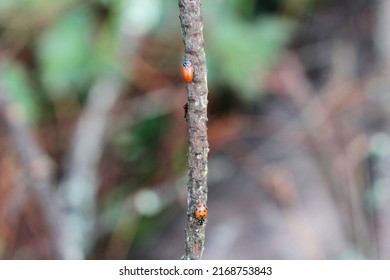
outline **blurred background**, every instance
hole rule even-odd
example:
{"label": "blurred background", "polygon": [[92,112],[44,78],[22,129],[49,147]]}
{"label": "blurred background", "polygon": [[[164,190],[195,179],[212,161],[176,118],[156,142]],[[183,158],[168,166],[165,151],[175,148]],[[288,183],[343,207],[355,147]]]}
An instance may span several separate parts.
{"label": "blurred background", "polygon": [[[149,0],[58,0],[0,0],[0,259],[178,259],[184,254],[184,229],[186,220],[187,134],[183,106],[186,102],[185,85],[179,74],[184,54],[177,1]],[[203,259],[390,259],[390,137],[390,71],[390,0],[214,0],[202,2],[209,91],[209,209]]]}

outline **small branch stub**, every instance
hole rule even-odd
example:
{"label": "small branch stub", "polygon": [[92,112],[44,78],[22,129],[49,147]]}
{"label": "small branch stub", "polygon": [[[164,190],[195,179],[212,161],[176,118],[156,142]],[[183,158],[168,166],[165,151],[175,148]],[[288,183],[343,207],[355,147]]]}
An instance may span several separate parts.
{"label": "small branch stub", "polygon": [[187,186],[188,187],[187,206],[187,225],[185,231],[185,254],[182,259],[201,259],[203,254],[205,238],[205,229],[207,214],[207,166],[209,147],[207,137],[207,97],[208,93],[207,84],[207,74],[205,54],[204,50],[203,27],[201,13],[201,5],[200,0],[179,0],[180,18],[183,39],[185,50],[185,58],[182,69],[182,75],[185,82],[188,96],[188,101],[185,110],[185,115],[188,125],[188,136],[189,142],[188,161],[189,169],[188,174],[189,178]]}

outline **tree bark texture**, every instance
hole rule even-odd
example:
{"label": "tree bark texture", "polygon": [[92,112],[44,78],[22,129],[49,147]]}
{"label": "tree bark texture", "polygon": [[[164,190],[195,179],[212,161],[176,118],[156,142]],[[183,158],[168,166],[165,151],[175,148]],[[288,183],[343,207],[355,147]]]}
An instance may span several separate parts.
{"label": "tree bark texture", "polygon": [[207,137],[207,97],[208,93],[207,84],[207,74],[205,54],[204,50],[203,27],[201,13],[201,5],[200,0],[179,0],[180,18],[182,31],[182,35],[185,49],[184,59],[189,60],[194,68],[194,76],[193,81],[187,84],[187,92],[188,96],[187,109],[188,109],[186,118],[188,125],[189,148],[188,157],[189,170],[187,205],[187,225],[185,231],[185,254],[182,259],[201,259],[203,254],[205,237],[205,223],[201,224],[195,219],[194,214],[195,207],[198,203],[202,203],[206,204],[208,191],[207,184],[207,160],[209,149]]}

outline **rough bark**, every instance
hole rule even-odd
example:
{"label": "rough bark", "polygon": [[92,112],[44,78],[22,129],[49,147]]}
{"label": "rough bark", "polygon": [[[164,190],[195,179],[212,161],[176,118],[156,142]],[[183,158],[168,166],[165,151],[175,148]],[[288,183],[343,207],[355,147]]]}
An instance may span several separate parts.
{"label": "rough bark", "polygon": [[206,204],[207,200],[207,160],[209,148],[207,137],[207,97],[208,93],[207,84],[207,74],[205,54],[204,50],[203,27],[201,13],[201,5],[200,0],[180,0],[179,3],[181,28],[185,50],[184,58],[189,60],[192,64],[194,68],[194,77],[193,81],[187,84],[188,104],[187,116],[189,145],[188,158],[189,169],[188,174],[189,178],[187,186],[188,187],[187,206],[187,225],[185,231],[185,254],[182,259],[201,259],[203,254],[205,237],[205,223],[199,224],[194,216],[195,205],[201,202]]}

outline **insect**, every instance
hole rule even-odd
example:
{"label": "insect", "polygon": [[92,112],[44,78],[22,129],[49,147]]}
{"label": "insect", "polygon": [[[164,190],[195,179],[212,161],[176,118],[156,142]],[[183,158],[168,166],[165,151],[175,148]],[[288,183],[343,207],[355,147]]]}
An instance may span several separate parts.
{"label": "insect", "polygon": [[185,105],[183,105],[184,114],[184,118],[187,119],[188,109],[188,103],[185,103]]}
{"label": "insect", "polygon": [[202,225],[205,221],[207,218],[208,214],[208,210],[207,206],[203,203],[199,203],[195,206],[195,210],[194,213],[195,217],[198,222],[199,225]]}
{"label": "insect", "polygon": [[185,59],[182,66],[181,71],[182,76],[183,80],[187,83],[189,83],[193,80],[194,74],[194,69],[191,63],[188,59]]}

